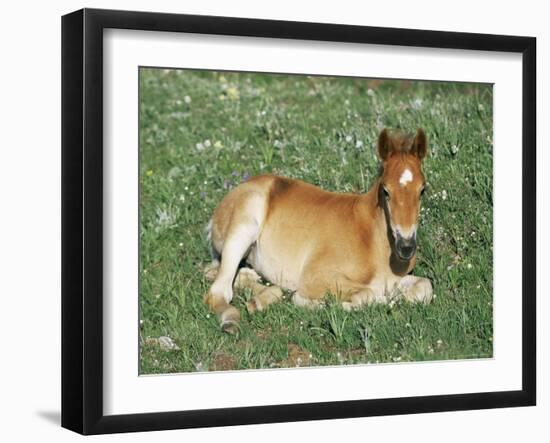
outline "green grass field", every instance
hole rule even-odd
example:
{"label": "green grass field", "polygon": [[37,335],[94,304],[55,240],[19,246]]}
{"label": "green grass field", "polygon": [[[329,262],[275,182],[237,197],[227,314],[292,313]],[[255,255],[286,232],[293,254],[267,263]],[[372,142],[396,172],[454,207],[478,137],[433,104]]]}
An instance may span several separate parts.
{"label": "green grass field", "polygon": [[[160,373],[477,358],[492,357],[492,226],[492,87],[488,85],[228,73],[150,69],[140,69],[140,264],[141,374]],[[269,172],[297,178],[334,191],[365,192],[377,176],[375,142],[381,128],[400,128],[411,131],[424,127],[431,146],[424,167],[427,182],[418,234],[418,259],[414,274],[431,278],[436,296],[431,305],[400,304],[370,307],[347,313],[330,297],[325,308],[313,311],[292,306],[288,293],[284,302],[249,317],[244,306],[249,293],[236,293],[233,303],[241,310],[241,332],[236,336],[221,333],[216,317],[209,313],[201,298],[209,287],[199,269],[211,259],[203,230],[217,204],[229,190],[250,176]],[[166,347],[158,343],[161,335],[173,339]]]}

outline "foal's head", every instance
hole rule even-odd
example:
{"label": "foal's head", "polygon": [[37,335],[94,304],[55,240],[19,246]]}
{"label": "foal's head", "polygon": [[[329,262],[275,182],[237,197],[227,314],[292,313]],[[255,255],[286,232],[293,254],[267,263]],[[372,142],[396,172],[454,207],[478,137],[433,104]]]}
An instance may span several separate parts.
{"label": "foal's head", "polygon": [[403,260],[410,260],[416,251],[416,232],[420,207],[420,198],[424,191],[425,179],[421,169],[421,162],[427,154],[427,139],[423,129],[418,129],[415,137],[402,134],[390,135],[385,128],[379,135],[377,150],[382,163],[382,172],[379,182],[378,197],[380,206],[384,208],[389,230],[393,236],[395,253]]}

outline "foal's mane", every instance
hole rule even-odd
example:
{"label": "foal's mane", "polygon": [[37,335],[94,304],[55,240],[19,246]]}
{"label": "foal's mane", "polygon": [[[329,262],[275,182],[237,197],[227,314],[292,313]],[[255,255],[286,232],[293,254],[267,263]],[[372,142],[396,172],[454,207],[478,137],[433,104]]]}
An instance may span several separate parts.
{"label": "foal's mane", "polygon": [[398,131],[390,136],[390,138],[392,145],[392,152],[399,154],[408,154],[411,150],[414,138],[414,135],[409,133],[405,133],[401,131]]}
{"label": "foal's mane", "polygon": [[[404,132],[400,130],[397,130],[390,135],[389,139],[392,146],[392,155],[404,156],[410,153],[413,143],[414,139],[414,135],[410,133]],[[383,161],[379,158],[378,165],[378,177],[382,176],[384,170],[383,165]]]}

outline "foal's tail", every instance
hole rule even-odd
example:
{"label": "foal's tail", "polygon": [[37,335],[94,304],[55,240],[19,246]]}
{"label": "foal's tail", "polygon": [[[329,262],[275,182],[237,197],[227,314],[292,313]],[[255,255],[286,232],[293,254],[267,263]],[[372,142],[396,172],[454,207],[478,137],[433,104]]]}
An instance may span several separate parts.
{"label": "foal's tail", "polygon": [[204,230],[205,235],[207,240],[211,255],[212,262],[201,266],[200,268],[205,277],[207,281],[213,282],[217,276],[219,268],[221,255],[216,251],[213,245],[212,240],[212,220],[209,221]]}
{"label": "foal's tail", "polygon": [[210,219],[207,224],[204,230],[206,237],[208,242],[211,243],[212,235],[212,219]]}
{"label": "foal's tail", "polygon": [[214,247],[212,240],[212,219],[210,219],[206,226],[204,230],[210,251],[211,257],[213,261],[219,261],[221,257],[221,255]]}

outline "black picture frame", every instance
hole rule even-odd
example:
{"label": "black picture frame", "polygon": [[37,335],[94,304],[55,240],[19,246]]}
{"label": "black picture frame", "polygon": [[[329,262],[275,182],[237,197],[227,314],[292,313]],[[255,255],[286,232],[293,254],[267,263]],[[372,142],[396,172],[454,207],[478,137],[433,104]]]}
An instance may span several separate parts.
{"label": "black picture frame", "polygon": [[[535,405],[536,401],[536,53],[536,38],[357,26],[158,13],[83,9],[62,17],[62,426],[83,434],[93,434],[295,421],[523,406]],[[103,146],[103,31],[108,28],[309,40],[506,52],[522,54],[523,77],[522,118],[522,212],[522,389],[516,391],[492,392],[300,404],[291,404],[107,416],[103,412],[103,301],[102,294],[103,274]]]}

